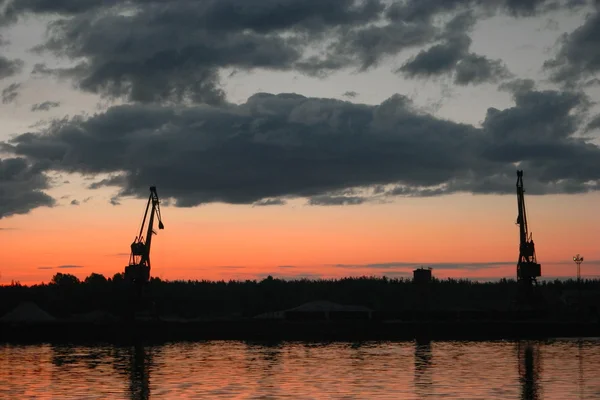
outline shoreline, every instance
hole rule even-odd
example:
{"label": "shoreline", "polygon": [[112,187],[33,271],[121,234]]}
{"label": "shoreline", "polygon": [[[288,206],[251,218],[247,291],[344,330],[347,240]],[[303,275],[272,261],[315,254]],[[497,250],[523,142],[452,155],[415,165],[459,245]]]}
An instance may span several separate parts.
{"label": "shoreline", "polygon": [[558,338],[600,337],[600,322],[554,321],[397,321],[337,321],[315,322],[265,321],[233,320],[229,321],[181,321],[119,321],[103,323],[62,321],[39,323],[0,323],[0,342],[10,344],[46,342],[50,343],[107,342],[111,343],[158,342],[221,340],[254,341],[364,341],[460,340],[465,341],[504,340],[540,340]]}

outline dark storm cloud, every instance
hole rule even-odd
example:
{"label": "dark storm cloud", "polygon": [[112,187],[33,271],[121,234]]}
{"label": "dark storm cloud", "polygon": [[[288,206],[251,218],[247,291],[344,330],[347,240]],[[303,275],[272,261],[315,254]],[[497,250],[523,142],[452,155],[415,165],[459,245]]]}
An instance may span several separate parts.
{"label": "dark storm cloud", "polygon": [[46,177],[39,169],[30,166],[24,158],[0,158],[0,219],[6,217],[17,214],[25,214],[35,208],[43,206],[52,206],[56,202],[50,197],[41,191],[49,187],[49,183]]}
{"label": "dark storm cloud", "polygon": [[512,75],[501,60],[492,60],[486,57],[472,53],[470,53],[459,61],[456,66],[454,82],[459,85],[478,84],[487,82],[496,83],[501,80],[512,77]]}
{"label": "dark storm cloud", "polygon": [[21,87],[21,83],[16,82],[9,85],[2,90],[2,103],[4,104],[8,104],[14,102],[18,97],[20,93],[19,90]]}
{"label": "dark storm cloud", "polygon": [[600,129],[600,115],[598,115],[592,119],[587,126],[586,130],[589,130]]}
{"label": "dark storm cloud", "polygon": [[120,2],[119,0],[3,0],[0,5],[7,4],[4,15],[12,17],[30,12],[43,14],[45,13],[69,15],[73,15],[89,11],[101,7],[106,7],[111,6]]}
{"label": "dark storm cloud", "polygon": [[[453,28],[466,32],[478,17],[484,18],[499,12],[520,16],[543,12],[565,2],[520,0],[428,0],[387,2],[383,0],[210,0],[202,1],[180,0],[132,0],[124,2],[92,0],[80,2],[76,1],[25,0],[13,2],[9,9],[13,15],[38,12],[62,15],[61,19],[51,22],[48,40],[36,48],[75,61],[74,67],[57,69],[39,64],[34,70],[36,74],[48,74],[71,80],[77,88],[111,98],[121,98],[136,102],[185,102],[224,104],[225,96],[220,84],[220,73],[225,67],[240,70],[266,69],[284,71],[293,70],[319,77],[340,69],[367,70],[407,49],[420,48],[443,40],[445,31],[440,21],[471,9],[473,21],[458,18]],[[466,52],[463,46],[448,42],[434,46],[411,66],[406,67],[408,75],[419,76],[418,71],[437,70],[434,65],[424,65],[424,61],[443,62],[437,69],[456,68],[456,83],[463,85],[499,80],[507,73],[501,62]]]}
{"label": "dark storm cloud", "polygon": [[[78,117],[55,122],[46,131],[21,134],[3,146],[5,150],[26,157],[50,170],[88,174],[117,174],[93,186],[114,186],[120,189],[119,196],[132,195],[145,197],[150,184],[158,185],[162,198],[171,198],[177,206],[188,207],[210,202],[246,204],[288,197],[307,197],[310,205],[356,204],[382,196],[434,196],[457,192],[488,193],[514,193],[516,162],[526,171],[527,190],[531,194],[580,192],[598,189],[597,181],[600,177],[600,148],[574,136],[589,102],[582,94],[552,91],[528,91],[514,93],[515,106],[504,110],[489,109],[482,129],[439,119],[416,110],[405,96],[396,95],[376,107],[330,99],[308,98],[294,94],[255,94],[245,104],[222,107],[127,105],[113,107],[89,118]],[[371,188],[367,195],[360,188]]]}
{"label": "dark storm cloud", "polygon": [[551,78],[554,82],[572,85],[582,79],[592,78],[600,72],[600,2],[596,2],[596,11],[588,16],[584,24],[569,34],[563,34],[559,40],[560,47],[555,58],[549,60],[544,63],[544,67],[551,72]]}
{"label": "dark storm cloud", "polygon": [[299,63],[308,44],[326,30],[356,24],[363,24],[377,18],[383,9],[379,0],[369,0],[356,4],[354,0],[298,0],[276,1],[221,0],[200,2],[194,1],[147,2],[125,16],[118,7],[102,13],[87,13],[54,22],[50,27],[50,39],[36,49],[85,61],[71,68],[55,70],[42,65],[35,72],[71,78],[80,89],[114,98],[121,97],[140,102],[188,101],[223,104],[224,94],[219,85],[219,69],[228,67],[250,70],[256,68],[283,70],[291,70],[297,66],[308,70],[313,67],[303,67]]}
{"label": "dark storm cloud", "polygon": [[47,111],[53,108],[59,107],[61,103],[60,102],[50,101],[43,101],[45,102],[35,104],[31,106],[31,110],[32,112],[43,111]]}
{"label": "dark storm cloud", "polygon": [[422,76],[427,77],[452,72],[461,58],[467,55],[468,49],[471,43],[471,39],[465,35],[461,37],[442,44],[435,45],[425,50],[420,51],[417,55],[405,63],[398,71],[403,73],[409,77],[417,77]]}
{"label": "dark storm cloud", "polygon": [[11,77],[21,72],[23,68],[24,64],[23,60],[17,59],[12,60],[0,55],[0,80],[6,78]]}
{"label": "dark storm cloud", "polygon": [[440,43],[421,51],[415,56],[410,59],[395,72],[401,73],[410,78],[420,77],[425,78],[445,74],[454,74],[454,83],[460,85],[479,84],[489,82],[496,82],[510,76],[507,67],[499,60],[491,60],[486,57],[469,52],[472,41],[466,32],[472,29],[476,22],[475,15],[471,11],[457,15],[447,24]]}

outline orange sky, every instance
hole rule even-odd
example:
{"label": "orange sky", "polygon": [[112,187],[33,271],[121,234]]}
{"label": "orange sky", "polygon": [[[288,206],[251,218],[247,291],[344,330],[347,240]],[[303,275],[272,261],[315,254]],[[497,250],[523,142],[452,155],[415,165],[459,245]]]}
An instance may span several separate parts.
{"label": "orange sky", "polygon": [[[165,227],[153,241],[152,255],[152,275],[167,279],[256,279],[266,275],[339,277],[354,275],[398,276],[411,270],[413,266],[365,266],[367,264],[412,263],[432,265],[436,277],[469,277],[478,278],[513,277],[518,253],[518,228],[516,224],[516,196],[474,196],[466,194],[432,198],[399,198],[394,203],[336,207],[306,206],[301,199],[284,206],[256,207],[215,204],[192,208],[163,207],[162,211]],[[137,232],[146,201],[139,199],[125,200],[121,206],[111,206],[98,192],[82,191],[79,197],[94,195],[93,199],[78,206],[69,206],[69,198],[57,207],[37,209],[27,215],[15,216],[0,220],[0,272],[2,285],[18,279],[23,284],[48,282],[56,272],[71,273],[83,279],[94,271],[109,276],[122,271],[128,260],[129,246]],[[575,266],[570,259],[576,253],[584,254],[583,275],[600,275],[600,253],[597,242],[600,218],[593,210],[600,201],[600,194],[585,195],[529,196],[527,200],[529,221],[544,276],[574,276]],[[492,263],[507,263],[481,268],[460,268],[461,263]],[[435,263],[454,263],[460,266],[440,266]],[[80,268],[57,268],[71,264]]]}

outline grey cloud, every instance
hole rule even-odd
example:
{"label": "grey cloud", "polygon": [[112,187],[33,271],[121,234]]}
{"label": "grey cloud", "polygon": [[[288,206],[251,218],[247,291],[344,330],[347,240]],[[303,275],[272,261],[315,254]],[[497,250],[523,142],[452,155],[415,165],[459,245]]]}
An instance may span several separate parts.
{"label": "grey cloud", "polygon": [[454,74],[454,80],[457,85],[478,84],[489,82],[496,82],[501,79],[508,78],[510,74],[506,66],[500,60],[491,60],[485,57],[469,52],[472,41],[466,32],[472,29],[476,21],[473,12],[467,12],[458,15],[447,24],[443,35],[444,41],[425,50],[421,51],[402,66],[396,72],[401,73],[410,78],[419,77],[427,78],[433,76],[444,74]]}
{"label": "grey cloud", "polygon": [[[305,24],[316,25],[328,22],[332,23],[364,21],[372,12],[381,10],[383,1],[365,1],[366,6],[349,8],[353,1],[339,0],[334,1],[322,0],[287,1],[265,0],[207,0],[200,2],[185,0],[174,0],[170,2],[180,7],[189,7],[189,3],[201,3],[193,6],[200,9],[202,13],[198,23],[217,29],[247,28],[262,31]],[[388,17],[399,20],[423,20],[431,18],[435,14],[452,12],[458,8],[466,8],[481,7],[488,11],[502,11],[514,16],[531,16],[535,14],[555,10],[560,7],[574,8],[587,4],[586,0],[409,0],[393,2],[387,11]],[[17,15],[29,13],[74,15],[112,8],[121,9],[128,6],[138,9],[142,7],[157,7],[163,4],[163,0],[131,0],[124,2],[113,0],[5,0],[8,6],[4,13],[4,21],[14,21]],[[339,3],[341,7],[350,9],[342,14],[337,8]]]}
{"label": "grey cloud", "polygon": [[78,200],[74,199],[70,202],[71,205],[76,206],[80,205],[80,202]]}
{"label": "grey cloud", "polygon": [[585,86],[589,86],[600,85],[600,78],[593,78],[588,80],[587,80],[584,85]]}
{"label": "grey cloud", "polygon": [[587,126],[586,130],[590,131],[588,130],[600,129],[600,115],[598,115],[592,119]]}
{"label": "grey cloud", "polygon": [[334,44],[330,48],[327,56],[328,60],[337,60],[330,67],[339,68],[343,65],[356,65],[363,71],[376,66],[387,57],[395,55],[404,50],[425,45],[435,38],[439,31],[436,27],[426,23],[419,22],[415,23],[397,22],[391,22],[384,26],[370,26],[352,31],[345,34]]}
{"label": "grey cloud", "polygon": [[457,64],[467,53],[471,40],[467,35],[460,37],[442,44],[435,45],[425,50],[420,51],[417,55],[405,63],[397,72],[401,72],[410,77],[415,77],[422,76],[427,77],[444,73],[448,73],[453,71]]}
{"label": "grey cloud", "polygon": [[417,110],[405,96],[396,95],[376,106],[329,99],[309,98],[294,94],[256,94],[240,105],[229,104],[225,107],[128,105],[116,106],[88,118],[78,117],[57,121],[46,130],[19,135],[3,146],[4,150],[25,157],[48,170],[94,174],[116,174],[94,186],[112,185],[119,189],[114,201],[123,196],[146,196],[149,184],[157,184],[164,199],[172,199],[176,206],[189,207],[212,202],[250,204],[268,199],[301,197],[309,199],[309,205],[354,204],[385,196],[432,196],[458,192],[485,193],[514,193],[516,162],[525,170],[528,194],[569,193],[597,190],[600,177],[600,148],[575,134],[583,123],[588,101],[581,93],[549,91],[527,91],[514,94],[515,106],[503,110],[489,109],[482,128],[439,119]]}
{"label": "grey cloud", "polygon": [[14,76],[22,71],[24,65],[23,61],[19,59],[11,60],[3,56],[0,56],[0,80],[3,79]]}
{"label": "grey cloud", "polygon": [[0,158],[0,218],[18,214],[25,214],[35,208],[45,206],[52,206],[56,202],[50,197],[41,191],[50,187],[47,177],[36,167],[30,166],[24,158]]}
{"label": "grey cloud", "polygon": [[75,265],[62,265],[58,266],[42,266],[37,268],[43,270],[58,269],[75,269],[84,268],[83,266]]}
{"label": "grey cloud", "polygon": [[478,84],[488,82],[495,83],[503,79],[507,79],[513,75],[511,74],[501,60],[490,60],[489,58],[472,53],[460,60],[456,66],[456,70],[454,82],[459,85]]}
{"label": "grey cloud", "polygon": [[423,266],[438,269],[447,270],[460,269],[477,270],[515,264],[514,261],[498,261],[494,262],[470,263],[421,263],[397,261],[397,262],[376,263],[366,264],[339,264],[329,265],[337,268],[352,269],[364,269],[364,268],[380,270],[407,269],[418,268]]}
{"label": "grey cloud", "polygon": [[509,92],[514,94],[521,93],[525,93],[534,90],[535,86],[535,82],[530,79],[515,79],[510,81],[504,82],[499,85],[498,89],[500,90]]}
{"label": "grey cloud", "polygon": [[[519,16],[531,15],[559,7],[574,7],[575,1],[541,0],[411,0],[391,3],[383,0],[211,0],[202,1],[176,0],[167,2],[159,0],[132,0],[124,2],[93,0],[77,2],[73,0],[24,0],[12,2],[8,12],[12,16],[30,13],[50,13],[64,16],[50,24],[49,38],[35,50],[68,58],[79,63],[70,68],[51,68],[41,64],[34,67],[33,75],[49,75],[72,81],[75,87],[113,99],[120,98],[135,102],[188,103],[224,104],[226,96],[221,87],[219,73],[224,67],[239,70],[265,69],[286,71],[296,70],[309,75],[321,77],[335,70],[352,68],[364,71],[405,50],[425,46],[442,39],[447,29],[469,30],[476,18],[483,18],[498,12]],[[457,66],[455,82],[462,85],[499,80],[506,74],[505,67],[498,61],[474,54],[462,54],[460,64],[452,57],[449,43],[432,48],[429,52],[446,57],[445,63]],[[458,13],[458,18],[445,28],[439,27],[440,20]],[[416,76],[416,64],[407,70]],[[463,14],[470,9],[473,15],[467,19]]]}
{"label": "grey cloud", "polygon": [[478,14],[486,15],[490,16],[499,13],[507,14],[516,17],[529,17],[537,14],[541,14],[561,8],[567,8],[571,9],[585,5],[583,1],[579,0],[463,0],[408,0],[395,2],[388,10],[388,14],[392,19],[406,21],[419,20],[424,21],[428,21],[436,15],[452,13],[458,10],[477,10]]}
{"label": "grey cloud", "polygon": [[[241,69],[261,68],[283,70],[292,69],[302,58],[304,50],[313,36],[329,28],[366,23],[378,17],[383,7],[379,0],[370,0],[356,4],[354,0],[289,0],[284,3],[278,1],[220,0],[200,2],[184,1],[162,2],[141,2],[135,12],[125,15],[117,8],[101,13],[86,13],[54,22],[50,28],[50,38],[36,51],[48,51],[77,60],[84,58],[87,60],[70,69],[53,69],[40,65],[33,70],[38,74],[49,74],[72,79],[80,89],[113,98],[121,97],[140,102],[177,102],[188,101],[222,104],[225,96],[219,85],[219,68],[230,67]],[[281,36],[285,31],[289,37]]]}
{"label": "grey cloud", "polygon": [[569,34],[563,34],[559,40],[560,47],[555,58],[549,60],[544,63],[544,68],[551,73],[551,78],[554,82],[572,85],[582,79],[593,78],[600,70],[600,3],[596,2],[596,12],[588,16],[584,24]]}
{"label": "grey cloud", "polygon": [[53,108],[59,107],[61,103],[60,102],[50,101],[43,101],[45,102],[35,104],[31,106],[31,110],[32,112],[43,111],[47,111]]}
{"label": "grey cloud", "polygon": [[365,203],[368,199],[363,197],[355,196],[342,196],[322,195],[317,196],[313,196],[309,198],[308,205],[325,206],[330,206],[353,205],[357,205]]}
{"label": "grey cloud", "polygon": [[19,83],[15,82],[6,87],[2,90],[2,100],[3,104],[8,104],[14,102],[18,97],[20,93],[19,91],[21,87],[21,83]]}
{"label": "grey cloud", "polygon": [[353,91],[347,91],[342,95],[345,97],[351,98],[355,98],[358,94],[357,92]]}
{"label": "grey cloud", "polygon": [[282,199],[276,198],[271,198],[267,199],[263,199],[253,203],[254,206],[266,206],[281,205],[285,205],[286,201]]}
{"label": "grey cloud", "polygon": [[11,19],[19,15],[29,13],[74,15],[90,11],[100,7],[108,7],[119,3],[115,0],[4,0],[3,3],[7,3],[4,15],[12,17]]}

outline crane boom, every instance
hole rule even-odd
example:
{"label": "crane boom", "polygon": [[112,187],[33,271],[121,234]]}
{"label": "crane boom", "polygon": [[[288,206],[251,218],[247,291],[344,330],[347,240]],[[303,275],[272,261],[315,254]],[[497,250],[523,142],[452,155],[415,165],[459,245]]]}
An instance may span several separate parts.
{"label": "crane boom", "polygon": [[[156,234],[153,228],[155,216],[158,220],[158,229],[164,229],[164,225],[162,221],[160,209],[160,202],[157,194],[156,187],[152,186],[150,189],[150,193],[142,222],[139,232],[131,245],[131,250],[129,264],[125,269],[125,278],[133,283],[140,284],[148,283],[150,276],[150,252],[152,240],[152,236]],[[145,240],[143,234],[146,220],[148,220],[147,230]]]}
{"label": "crane boom", "polygon": [[529,233],[526,212],[523,179],[523,170],[517,170],[517,182],[516,186],[518,205],[518,212],[517,223],[519,226],[520,236],[519,257],[517,265],[517,280],[525,283],[529,286],[536,281],[537,277],[541,276],[541,265],[537,262],[534,242],[530,231]]}

